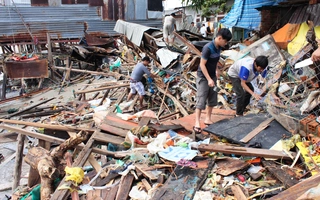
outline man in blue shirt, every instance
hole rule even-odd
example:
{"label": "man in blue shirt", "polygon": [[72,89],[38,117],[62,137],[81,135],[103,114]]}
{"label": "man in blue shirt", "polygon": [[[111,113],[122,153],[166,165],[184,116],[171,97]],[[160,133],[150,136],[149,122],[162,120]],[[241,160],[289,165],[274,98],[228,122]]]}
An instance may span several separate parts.
{"label": "man in blue shirt", "polygon": [[237,98],[236,107],[236,116],[242,116],[246,107],[250,102],[251,95],[257,100],[261,100],[261,96],[254,92],[254,88],[250,82],[254,79],[260,74],[264,79],[267,74],[268,58],[265,56],[259,56],[255,59],[248,57],[244,58],[237,61],[230,67],[228,71],[228,75],[232,82],[233,90],[236,94]]}
{"label": "man in blue shirt", "polygon": [[148,58],[147,56],[143,58],[141,63],[138,63],[134,68],[130,78],[130,88],[131,90],[129,95],[128,96],[127,101],[131,100],[132,96],[138,92],[139,95],[140,109],[143,107],[143,100],[145,93],[145,91],[143,83],[141,81],[143,77],[144,74],[147,74],[148,78],[153,78],[156,76],[152,74],[151,73],[147,68],[151,61],[149,57]]}
{"label": "man in blue shirt", "polygon": [[217,34],[214,40],[205,45],[202,50],[202,54],[199,67],[198,67],[196,84],[197,86],[197,91],[196,114],[196,118],[195,125],[193,128],[194,132],[198,134],[202,132],[200,125],[200,121],[201,111],[207,107],[206,113],[206,117],[204,123],[207,125],[212,124],[211,115],[213,107],[217,105],[217,92],[214,91],[213,88],[217,79],[217,78],[216,69],[220,56],[220,51],[221,47],[225,47],[230,40],[231,40],[232,36],[231,32],[227,29],[223,27]]}

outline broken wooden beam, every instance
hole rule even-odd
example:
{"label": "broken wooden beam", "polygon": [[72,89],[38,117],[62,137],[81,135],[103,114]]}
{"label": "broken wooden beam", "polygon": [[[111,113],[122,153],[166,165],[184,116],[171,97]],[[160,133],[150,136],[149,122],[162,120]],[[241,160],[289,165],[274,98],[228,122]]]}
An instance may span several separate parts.
{"label": "broken wooden beam", "polygon": [[[66,140],[64,139],[63,139],[35,132],[28,131],[26,130],[11,126],[5,125],[0,125],[0,128],[8,130],[25,135],[36,138],[53,143],[60,144],[64,142]],[[116,136],[112,136],[105,134],[104,133],[105,137],[100,137],[96,140],[103,142],[111,142],[111,143],[115,142],[115,144],[120,144],[123,142],[123,138],[118,137]],[[104,155],[109,155],[113,156],[117,153],[105,150],[103,150],[95,147],[91,149],[93,152],[98,153]],[[81,144],[76,147],[83,150],[84,146],[85,145],[81,145]],[[3,166],[1,165],[5,163],[3,162],[2,162],[0,166]]]}
{"label": "broken wooden beam", "polygon": [[286,187],[284,188],[289,188],[299,183],[299,180],[294,177],[293,177],[285,172],[282,168],[281,165],[277,165],[276,163],[272,161],[262,160],[262,163],[265,168],[275,177]]}
{"label": "broken wooden beam", "polygon": [[[198,150],[203,151],[219,152],[221,153],[239,155],[250,156],[267,158],[284,159],[290,159],[291,161],[291,156],[288,155],[281,151],[254,148],[238,147],[225,145],[211,144],[203,144],[199,145]],[[297,153],[291,152],[289,153],[291,153],[294,158],[296,154]]]}
{"label": "broken wooden beam", "polygon": [[257,127],[249,133],[243,138],[239,141],[245,143],[249,142],[249,141],[263,130],[267,128],[274,119],[274,117],[273,117],[271,118],[270,118],[266,120],[259,124],[259,126]]}
{"label": "broken wooden beam", "polygon": [[17,140],[18,140],[17,145],[17,151],[15,162],[14,176],[14,180],[12,188],[13,192],[20,184],[21,174],[21,172],[23,157],[24,143],[25,139],[25,135],[19,134]]}
{"label": "broken wooden beam", "polygon": [[290,200],[297,199],[306,192],[310,189],[315,187],[319,185],[320,179],[320,174],[317,174],[291,187],[273,197],[269,198],[269,200]]}
{"label": "broken wooden beam", "polygon": [[115,135],[123,137],[126,137],[128,130],[125,130],[121,128],[115,127],[114,126],[102,123],[102,124],[98,127],[102,130],[112,134]]}
{"label": "broken wooden beam", "polygon": [[43,93],[48,91],[52,89],[50,88],[46,88],[32,92],[29,93],[24,95],[14,97],[5,99],[6,100],[2,100],[1,99],[0,104],[15,100],[22,98],[30,97],[31,96],[39,93]]}
{"label": "broken wooden beam", "polygon": [[77,132],[83,130],[81,131],[94,132],[95,130],[96,129],[88,128],[78,127],[72,126],[54,125],[41,123],[31,122],[29,122],[18,120],[0,119],[0,122],[8,123],[12,124],[16,124],[30,126],[44,128],[56,130],[66,131],[70,131]]}
{"label": "broken wooden beam", "polygon": [[201,52],[189,41],[183,37],[178,34],[178,33],[174,31],[173,34],[186,45],[186,46],[190,48],[192,52],[196,54],[197,56],[201,56]]}
{"label": "broken wooden beam", "polygon": [[46,103],[54,99],[55,99],[55,97],[51,97],[53,98],[50,98],[46,100],[40,102],[34,105],[28,107],[22,110],[11,114],[6,117],[10,119],[10,118],[21,114],[34,108],[38,106]]}
{"label": "broken wooden beam", "polygon": [[129,84],[118,84],[120,85],[115,85],[106,87],[102,87],[89,90],[84,90],[76,92],[74,93],[76,94],[80,94],[93,92],[105,90],[109,89],[118,88],[124,87],[128,87],[131,85]]}
{"label": "broken wooden beam", "polygon": [[158,87],[158,90],[162,93],[168,97],[173,101],[175,105],[179,110],[182,114],[183,116],[187,116],[189,115],[185,108],[181,105],[180,101],[174,97],[174,96],[170,94],[165,92],[165,90],[161,89],[163,88]]}
{"label": "broken wooden beam", "polygon": [[59,113],[65,110],[66,109],[58,109],[54,110],[47,110],[34,113],[22,115],[21,118],[25,119],[26,118],[40,117],[45,116],[52,115],[58,113]]}
{"label": "broken wooden beam", "polygon": [[98,75],[109,76],[113,76],[117,78],[117,79],[121,76],[128,77],[129,79],[129,77],[122,74],[121,74],[114,72],[107,72],[109,73],[101,72],[87,70],[73,69],[63,67],[59,67],[55,66],[53,67],[52,68],[52,69],[63,70],[68,70],[76,72],[85,73],[87,73],[93,75]]}
{"label": "broken wooden beam", "polygon": [[116,196],[115,200],[127,200],[129,196],[129,193],[131,189],[133,183],[134,177],[132,174],[129,174],[121,178],[121,183],[120,181],[118,192]]}
{"label": "broken wooden beam", "polygon": [[241,189],[242,188],[238,185],[234,185],[230,187],[232,188],[231,189],[234,195],[237,200],[247,200],[247,197],[246,196]]}

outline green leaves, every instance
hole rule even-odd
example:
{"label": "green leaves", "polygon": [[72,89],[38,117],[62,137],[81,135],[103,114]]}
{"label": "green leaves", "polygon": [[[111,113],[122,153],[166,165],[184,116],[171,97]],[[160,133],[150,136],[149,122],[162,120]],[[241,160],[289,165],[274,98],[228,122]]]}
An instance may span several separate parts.
{"label": "green leaves", "polygon": [[186,5],[190,5],[193,8],[198,12],[200,9],[202,12],[202,16],[207,17],[213,14],[221,13],[222,12],[226,12],[230,10],[231,9],[226,6],[226,0],[181,0],[182,3]]}

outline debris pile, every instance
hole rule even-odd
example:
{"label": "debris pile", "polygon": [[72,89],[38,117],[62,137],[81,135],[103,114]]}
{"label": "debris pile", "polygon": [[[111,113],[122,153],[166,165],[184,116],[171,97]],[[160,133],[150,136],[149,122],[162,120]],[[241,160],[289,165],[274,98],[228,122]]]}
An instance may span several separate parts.
{"label": "debris pile", "polygon": [[[11,186],[14,190],[11,199],[69,199],[127,199],[251,199],[260,198],[283,199],[310,199],[318,191],[319,173],[319,124],[317,109],[319,96],[317,80],[314,75],[318,68],[306,67],[299,74],[293,65],[307,55],[303,49],[293,58],[278,48],[272,37],[268,35],[241,50],[238,45],[222,52],[218,67],[222,72],[217,85],[219,105],[211,112],[214,123],[208,126],[201,124],[203,131],[200,135],[192,132],[195,119],[194,108],[196,101],[196,71],[200,61],[202,45],[208,42],[196,34],[186,31],[174,32],[176,39],[173,46],[166,46],[162,39],[162,34],[159,30],[118,20],[115,30],[125,35],[96,37],[86,33],[78,44],[61,45],[58,51],[53,52],[49,49],[46,62],[38,65],[39,69],[50,69],[50,75],[37,70],[31,71],[30,76],[19,75],[14,71],[8,73],[10,66],[22,64],[17,61],[4,60],[4,70],[9,79],[20,78],[40,78],[39,91],[30,93],[28,83],[23,82],[21,86],[25,91],[19,96],[0,101],[2,114],[0,127],[5,133],[0,137],[5,138],[11,133],[18,134],[16,153],[0,157],[2,167],[15,157],[15,175]],[[264,82],[259,78],[254,80],[255,89],[265,98],[259,102],[253,102],[245,116],[234,118],[235,96],[232,90],[232,85],[226,73],[229,67],[236,61],[247,56],[255,57],[262,54],[270,59],[269,74]],[[147,87],[144,103],[145,107],[138,107],[138,94],[131,100],[126,100],[130,87],[130,75],[134,67],[145,55],[152,58],[150,72],[156,76],[153,81],[142,81]],[[23,162],[30,165],[27,187],[20,187],[21,167]],[[28,140],[28,151],[24,154],[25,140]],[[280,97],[281,103],[275,102],[273,94]],[[4,80],[4,88],[8,83]],[[190,42],[191,38],[197,42]]]}

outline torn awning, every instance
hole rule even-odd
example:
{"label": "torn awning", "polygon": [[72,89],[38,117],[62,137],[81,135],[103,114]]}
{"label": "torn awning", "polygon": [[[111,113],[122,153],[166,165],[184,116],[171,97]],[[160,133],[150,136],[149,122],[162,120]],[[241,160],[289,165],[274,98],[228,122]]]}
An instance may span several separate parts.
{"label": "torn awning", "polygon": [[118,20],[114,28],[114,31],[126,35],[127,38],[136,45],[139,46],[140,46],[143,35],[145,31],[150,30],[160,30],[158,29],[149,27],[138,24],[126,22],[122,20]]}
{"label": "torn awning", "polygon": [[259,30],[260,23],[261,21],[261,17],[260,12],[255,8],[259,8],[265,6],[272,6],[278,4],[277,0],[263,0],[265,1],[257,0],[235,0],[235,1],[230,11],[220,22],[225,26],[229,28],[233,27],[237,27],[252,30]]}

